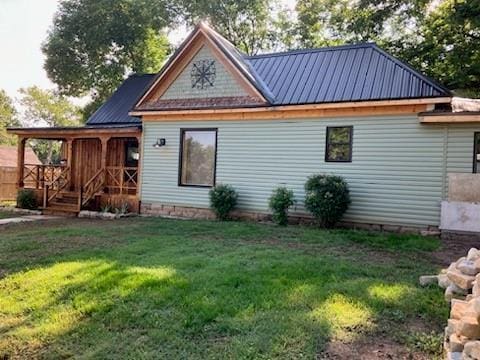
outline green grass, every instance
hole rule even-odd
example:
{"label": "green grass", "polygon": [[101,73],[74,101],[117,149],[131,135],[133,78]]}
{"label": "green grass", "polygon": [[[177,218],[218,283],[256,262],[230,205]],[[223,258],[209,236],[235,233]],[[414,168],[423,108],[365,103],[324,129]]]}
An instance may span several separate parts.
{"label": "green grass", "polygon": [[330,341],[353,345],[358,341],[377,343],[380,337],[431,358],[439,349],[434,345],[449,312],[439,289],[417,287],[418,276],[439,270],[428,260],[428,253],[440,245],[437,239],[403,235],[386,235],[342,230],[325,231],[307,227],[282,228],[254,223],[191,221],[137,218],[114,221],[63,220],[9,227],[2,231],[0,243],[0,358],[134,358],[231,359],[314,358],[326,350]]}
{"label": "green grass", "polygon": [[0,219],[5,219],[9,218],[20,217],[21,215],[17,213],[10,211],[6,211],[0,210]]}

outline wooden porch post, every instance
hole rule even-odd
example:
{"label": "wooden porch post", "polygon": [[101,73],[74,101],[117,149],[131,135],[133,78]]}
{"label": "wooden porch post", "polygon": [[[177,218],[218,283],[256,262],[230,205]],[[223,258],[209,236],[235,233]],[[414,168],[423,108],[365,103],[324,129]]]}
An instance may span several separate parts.
{"label": "wooden porch post", "polygon": [[24,187],[24,168],[25,162],[24,164],[25,154],[25,144],[27,139],[22,137],[19,137],[18,141],[17,150],[17,188],[20,189]]}
{"label": "wooden porch post", "polygon": [[73,186],[72,181],[72,171],[73,151],[73,140],[72,138],[68,138],[66,144],[66,156],[68,171],[68,179],[69,183],[68,187],[69,187],[71,191]]}
{"label": "wooden porch post", "polygon": [[99,140],[101,140],[102,147],[101,158],[101,167],[102,169],[106,169],[107,161],[107,147],[109,138],[107,137],[103,137]]}
{"label": "wooden porch post", "polygon": [[138,199],[139,199],[141,187],[141,179],[142,161],[143,157],[142,144],[142,135],[138,135],[137,137],[139,157],[137,171],[137,184],[136,195]]}
{"label": "wooden porch post", "polygon": [[72,164],[73,156],[72,157],[73,151],[73,139],[69,138],[66,142],[67,149],[66,147],[67,167],[71,168]]}

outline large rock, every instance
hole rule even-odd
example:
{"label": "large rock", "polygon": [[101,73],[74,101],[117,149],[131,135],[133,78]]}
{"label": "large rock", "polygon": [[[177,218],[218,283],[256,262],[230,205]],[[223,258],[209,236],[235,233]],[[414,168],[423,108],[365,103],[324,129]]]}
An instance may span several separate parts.
{"label": "large rock", "polygon": [[463,336],[471,340],[475,340],[480,339],[480,326],[478,322],[477,317],[469,316],[463,316],[459,321],[456,327],[456,333],[459,337]]}
{"label": "large rock", "polygon": [[438,284],[438,276],[436,275],[427,275],[423,276],[420,276],[419,281],[420,285],[422,286],[426,286],[434,284]]}
{"label": "large rock", "polygon": [[472,289],[472,296],[475,298],[480,297],[480,282],[477,278],[474,282]]}
{"label": "large rock", "polygon": [[468,340],[467,338],[459,336],[455,334],[452,334],[449,339],[449,350],[452,352],[462,352],[464,348],[464,346]]}
{"label": "large rock", "polygon": [[477,259],[480,259],[480,250],[479,250],[475,248],[471,248],[468,252],[467,257],[468,260],[473,261]]}
{"label": "large rock", "polygon": [[480,341],[468,341],[464,346],[463,354],[467,356],[472,359],[479,360],[480,360]]}
{"label": "large rock", "polygon": [[462,289],[467,290],[471,289],[473,286],[473,281],[475,280],[475,276],[468,275],[464,274],[458,270],[448,270],[447,273],[449,280]]}
{"label": "large rock", "polygon": [[467,295],[468,291],[460,288],[457,286],[452,282],[446,289],[445,292],[445,300],[448,302],[452,301],[452,299],[457,298],[463,298]]}
{"label": "large rock", "polygon": [[438,286],[444,289],[446,289],[451,283],[451,282],[446,274],[447,273],[442,273],[437,276],[438,282]]}
{"label": "large rock", "polygon": [[479,318],[480,316],[480,298],[475,298],[469,303],[472,309]]}
{"label": "large rock", "polygon": [[465,259],[464,260],[458,261],[456,266],[458,270],[459,270],[464,274],[468,275],[473,276],[477,275],[480,271],[480,268],[477,267],[477,264],[480,265],[478,262],[475,262],[471,260]]}
{"label": "large rock", "polygon": [[472,309],[470,309],[470,305],[468,302],[461,300],[457,299],[453,299],[451,303],[451,307],[450,316],[451,319],[459,320],[466,314]]}

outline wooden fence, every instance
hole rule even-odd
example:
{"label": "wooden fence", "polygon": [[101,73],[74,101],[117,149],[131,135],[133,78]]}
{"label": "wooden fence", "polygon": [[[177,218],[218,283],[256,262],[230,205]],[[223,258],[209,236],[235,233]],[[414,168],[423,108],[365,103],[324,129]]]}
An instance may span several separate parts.
{"label": "wooden fence", "polygon": [[9,200],[15,200],[17,195],[16,182],[16,177],[17,167],[0,167],[0,201]]}

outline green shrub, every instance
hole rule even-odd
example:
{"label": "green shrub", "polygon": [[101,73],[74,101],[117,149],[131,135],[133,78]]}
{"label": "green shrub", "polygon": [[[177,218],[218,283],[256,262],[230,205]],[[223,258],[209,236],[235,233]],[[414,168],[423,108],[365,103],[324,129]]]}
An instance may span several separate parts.
{"label": "green shrub", "polygon": [[23,189],[17,192],[17,206],[24,209],[30,209],[32,210],[37,208],[37,202],[35,194],[33,190],[25,189]]}
{"label": "green shrub", "polygon": [[348,186],[345,180],[341,176],[327,175],[321,175],[320,174],[310,176],[305,184],[306,197],[305,198],[305,207],[322,225],[328,228],[332,227],[340,220],[350,204],[350,199]]}
{"label": "green shrub", "polygon": [[273,191],[271,196],[269,200],[269,206],[272,211],[272,216],[274,221],[279,225],[283,226],[288,224],[288,210],[294,203],[294,195],[293,191],[288,189],[285,187],[278,187]]}
{"label": "green shrub", "polygon": [[215,213],[218,219],[223,220],[228,220],[230,211],[235,207],[237,203],[238,195],[232,186],[220,184],[212,188],[209,193],[210,201],[210,206]]}

